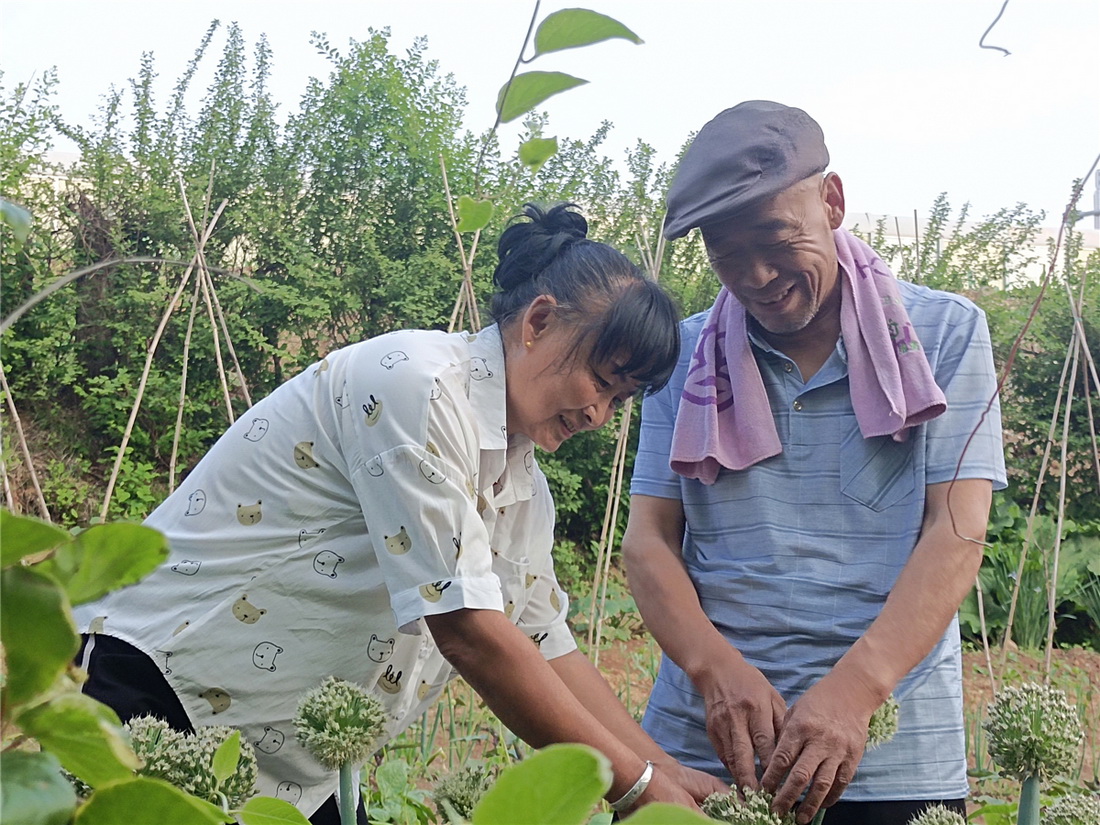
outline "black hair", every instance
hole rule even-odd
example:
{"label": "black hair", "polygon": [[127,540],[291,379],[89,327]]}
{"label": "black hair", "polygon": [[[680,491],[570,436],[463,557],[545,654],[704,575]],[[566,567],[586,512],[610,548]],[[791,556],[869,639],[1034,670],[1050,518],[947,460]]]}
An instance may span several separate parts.
{"label": "black hair", "polygon": [[666,292],[615,248],[587,239],[588,223],[572,203],[560,203],[548,209],[529,203],[524,206],[522,216],[530,220],[511,223],[503,232],[498,243],[499,262],[493,277],[497,289],[491,300],[491,313],[501,328],[508,326],[540,295],[554,296],[558,315],[577,330],[572,353],[579,358],[587,346],[587,361],[594,367],[611,364],[616,357],[627,359],[614,367],[614,372],[639,382],[649,394],[665,386],[680,354],[679,312]]}

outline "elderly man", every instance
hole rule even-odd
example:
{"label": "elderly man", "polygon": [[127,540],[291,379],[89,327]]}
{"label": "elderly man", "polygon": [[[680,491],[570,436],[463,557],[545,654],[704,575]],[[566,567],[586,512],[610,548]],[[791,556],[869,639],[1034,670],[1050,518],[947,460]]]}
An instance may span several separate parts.
{"label": "elderly man", "polygon": [[[723,112],[703,127],[683,157],[668,195],[667,238],[676,239],[698,226],[721,287],[714,307],[683,322],[681,360],[667,388],[646,400],[624,551],[629,581],[642,614],[665,654],[643,723],[647,730],[673,757],[735,783],[774,792],[776,811],[797,807],[798,823],[809,822],[819,807],[830,807],[827,823],[904,823],[934,801],[963,812],[967,791],[957,609],[979,570],[992,489],[1005,484],[994,367],[984,314],[962,297],[896,280],[872,250],[841,227],[846,203],[841,179],[827,170],[828,154],[819,125],[803,111],[771,102],[751,100]],[[890,744],[865,749],[869,717],[892,693],[901,704],[899,731]]]}

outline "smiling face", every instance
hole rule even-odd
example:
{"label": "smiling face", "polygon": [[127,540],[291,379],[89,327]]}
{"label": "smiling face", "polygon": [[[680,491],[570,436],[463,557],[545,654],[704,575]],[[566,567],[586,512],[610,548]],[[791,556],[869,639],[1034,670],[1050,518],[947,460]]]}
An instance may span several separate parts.
{"label": "smiling face", "polygon": [[839,316],[838,266],[832,231],[840,226],[845,212],[842,184],[834,173],[822,179],[814,176],[794,185],[733,219],[702,229],[711,265],[723,285],[731,292],[765,331],[765,336],[775,343],[784,339],[799,339],[814,336],[819,328],[836,326]]}
{"label": "smiling face", "polygon": [[512,342],[507,351],[507,403],[509,432],[525,435],[546,451],[553,452],[568,438],[580,431],[597,429],[608,422],[616,409],[638,390],[638,384],[628,377],[615,374],[612,362],[595,367],[590,364],[583,347],[579,353],[575,350],[575,331],[554,314],[554,300],[548,296],[539,296],[520,320],[510,328]]}

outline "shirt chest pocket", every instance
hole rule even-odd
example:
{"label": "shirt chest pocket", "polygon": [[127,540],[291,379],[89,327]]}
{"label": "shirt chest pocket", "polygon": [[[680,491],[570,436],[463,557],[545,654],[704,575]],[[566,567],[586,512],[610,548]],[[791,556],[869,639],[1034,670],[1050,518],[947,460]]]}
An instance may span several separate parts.
{"label": "shirt chest pocket", "polygon": [[914,492],[916,475],[913,457],[914,439],[910,438],[903,442],[897,442],[888,436],[864,439],[857,428],[840,447],[840,468],[841,488],[844,495],[876,512],[881,512],[908,500]]}

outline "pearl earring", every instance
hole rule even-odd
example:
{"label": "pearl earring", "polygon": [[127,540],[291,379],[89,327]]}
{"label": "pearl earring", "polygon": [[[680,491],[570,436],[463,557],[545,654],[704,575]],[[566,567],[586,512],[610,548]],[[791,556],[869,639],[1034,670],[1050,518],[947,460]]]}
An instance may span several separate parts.
{"label": "pearl earring", "polygon": [[533,342],[529,340],[525,342],[525,344],[527,348],[531,348],[533,344]]}

